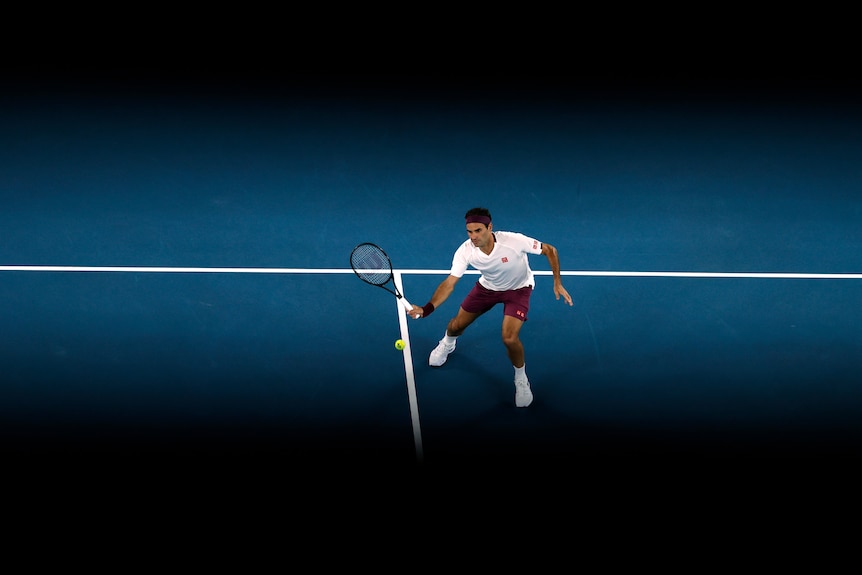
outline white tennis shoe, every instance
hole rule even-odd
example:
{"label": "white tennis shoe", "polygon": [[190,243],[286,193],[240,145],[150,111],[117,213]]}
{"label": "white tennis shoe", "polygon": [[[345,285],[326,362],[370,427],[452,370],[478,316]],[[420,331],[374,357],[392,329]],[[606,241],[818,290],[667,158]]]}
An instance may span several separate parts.
{"label": "white tennis shoe", "polygon": [[515,403],[516,407],[527,407],[533,402],[533,396],[528,378],[524,377],[525,378],[515,378],[514,382],[515,388]]}
{"label": "white tennis shoe", "polygon": [[437,346],[431,351],[429,358],[429,365],[435,367],[442,366],[446,361],[449,355],[455,350],[456,344],[454,343],[447,345],[443,339],[441,339]]}

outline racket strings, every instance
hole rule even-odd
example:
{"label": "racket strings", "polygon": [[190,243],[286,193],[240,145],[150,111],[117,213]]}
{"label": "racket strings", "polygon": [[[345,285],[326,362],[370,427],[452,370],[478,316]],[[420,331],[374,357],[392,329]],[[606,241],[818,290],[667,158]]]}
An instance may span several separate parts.
{"label": "racket strings", "polygon": [[371,245],[359,245],[351,255],[351,264],[354,270],[361,279],[370,283],[378,285],[382,285],[388,282],[391,277],[391,265],[387,256],[378,247]]}

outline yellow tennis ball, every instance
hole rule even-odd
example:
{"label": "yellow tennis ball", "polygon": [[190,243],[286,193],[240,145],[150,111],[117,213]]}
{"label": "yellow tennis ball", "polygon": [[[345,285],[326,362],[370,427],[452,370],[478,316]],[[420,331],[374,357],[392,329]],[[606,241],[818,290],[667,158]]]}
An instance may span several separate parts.
{"label": "yellow tennis ball", "polygon": [[399,350],[403,350],[405,347],[405,343],[402,339],[398,339],[395,343],[395,348]]}

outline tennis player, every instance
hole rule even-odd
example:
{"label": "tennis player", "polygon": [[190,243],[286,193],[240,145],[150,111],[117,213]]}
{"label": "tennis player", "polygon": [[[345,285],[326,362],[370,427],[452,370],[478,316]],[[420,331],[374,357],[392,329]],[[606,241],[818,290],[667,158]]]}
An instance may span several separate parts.
{"label": "tennis player", "polygon": [[457,339],[473,321],[499,303],[503,303],[502,339],[514,369],[515,401],[516,407],[527,407],[532,403],[533,396],[525,368],[525,353],[519,334],[528,314],[530,299],[535,282],[528,260],[528,254],[546,255],[553,273],[553,288],[557,301],[561,296],[568,305],[573,305],[573,300],[562,284],[557,249],[553,246],[519,233],[500,231],[494,232],[490,211],[484,208],[479,207],[469,210],[465,215],[468,238],[455,252],[450,273],[436,289],[430,301],[423,307],[414,305],[412,310],[407,312],[413,318],[427,317],[453,293],[455,285],[470,266],[479,271],[481,276],[463,301],[456,316],[449,321],[445,335],[429,356],[429,365],[436,367],[442,366],[455,348]]}

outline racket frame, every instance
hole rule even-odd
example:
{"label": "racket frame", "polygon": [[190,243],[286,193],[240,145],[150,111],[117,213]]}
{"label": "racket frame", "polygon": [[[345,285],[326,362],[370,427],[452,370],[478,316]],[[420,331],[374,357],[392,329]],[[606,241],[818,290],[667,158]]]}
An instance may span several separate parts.
{"label": "racket frame", "polygon": [[[381,288],[393,294],[407,311],[412,311],[413,307],[410,303],[400,292],[395,282],[393,269],[391,260],[384,250],[379,246],[371,242],[363,242],[354,247],[351,252],[350,261],[351,267],[356,275],[363,281],[367,283]],[[369,245],[380,254],[388,267],[388,276],[386,280],[380,283],[372,281],[365,277],[356,266],[354,262],[354,254],[360,249]],[[376,271],[380,273],[386,273],[386,269],[377,269]],[[394,290],[386,286],[391,282]]]}

